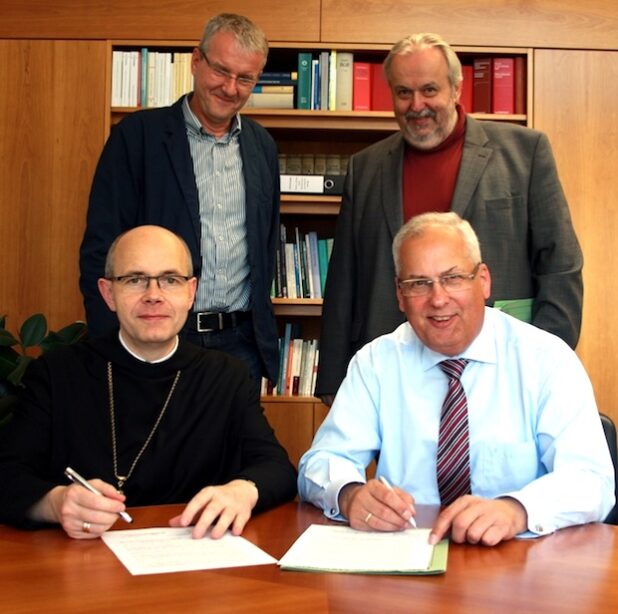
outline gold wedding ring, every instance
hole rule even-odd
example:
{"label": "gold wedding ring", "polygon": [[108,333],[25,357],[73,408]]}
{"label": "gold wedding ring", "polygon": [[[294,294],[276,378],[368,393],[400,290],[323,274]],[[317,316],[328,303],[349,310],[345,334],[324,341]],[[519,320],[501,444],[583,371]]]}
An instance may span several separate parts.
{"label": "gold wedding ring", "polygon": [[90,533],[91,525],[92,524],[84,520],[83,524],[82,529],[84,533]]}
{"label": "gold wedding ring", "polygon": [[370,511],[366,516],[364,520],[365,524],[368,524],[369,521],[372,517],[373,515]]}

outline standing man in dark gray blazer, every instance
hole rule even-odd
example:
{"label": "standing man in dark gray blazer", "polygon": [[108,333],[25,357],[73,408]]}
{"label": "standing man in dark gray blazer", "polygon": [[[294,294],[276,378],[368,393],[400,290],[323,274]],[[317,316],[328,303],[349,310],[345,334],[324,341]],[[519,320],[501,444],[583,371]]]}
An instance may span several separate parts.
{"label": "standing man in dark gray blazer", "polygon": [[199,345],[231,352],[247,362],[258,385],[263,374],[276,381],[278,366],[277,331],[269,295],[279,226],[279,175],[276,145],[264,128],[238,113],[246,102],[267,61],[268,44],[264,33],[246,17],[224,13],[209,20],[198,48],[193,49],[191,63],[195,90],[169,107],[132,113],[113,129],[103,151],[93,180],[86,229],[80,253],[81,285],[89,329],[96,336],[117,326],[98,293],[96,280],[104,275],[105,255],[114,238],[126,229],[145,224],[160,225],[183,237],[190,249],[199,283],[194,307],[185,327],[186,337]]}
{"label": "standing man in dark gray blazer", "polygon": [[583,260],[548,140],[542,133],[512,124],[478,121],[466,114],[459,102],[462,84],[461,64],[452,48],[436,34],[418,34],[404,38],[394,46],[383,64],[393,97],[395,115],[401,131],[351,156],[325,292],[316,394],[329,404],[345,375],[347,364],[357,349],[378,336],[393,331],[404,319],[392,292],[395,274],[391,257],[392,238],[407,219],[426,211],[454,211],[470,222],[478,235],[485,261],[497,279],[487,303],[516,299],[532,299],[531,323],[557,335],[574,348],[579,337],[583,295],[581,271]]}

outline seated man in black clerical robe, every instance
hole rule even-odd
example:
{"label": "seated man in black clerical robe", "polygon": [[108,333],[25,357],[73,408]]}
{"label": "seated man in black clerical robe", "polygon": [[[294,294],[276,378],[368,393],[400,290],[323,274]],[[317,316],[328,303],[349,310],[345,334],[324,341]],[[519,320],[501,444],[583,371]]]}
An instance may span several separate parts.
{"label": "seated man in black clerical robe", "polygon": [[[260,409],[258,391],[244,363],[231,355],[197,347],[178,338],[194,299],[197,283],[186,244],[170,231],[156,226],[141,226],[121,234],[109,249],[104,277],[98,280],[99,289],[108,307],[118,315],[119,329],[105,336],[47,353],[29,365],[19,405],[11,422],[0,431],[0,521],[27,527],[56,522],[73,538],[96,538],[112,526],[126,506],[188,502],[181,514],[169,520],[172,526],[193,526],[193,537],[200,538],[208,531],[216,539],[229,530],[239,535],[252,514],[291,499],[296,495],[295,471]],[[68,465],[81,474],[104,496],[95,494],[82,486],[69,484],[63,473]]]}

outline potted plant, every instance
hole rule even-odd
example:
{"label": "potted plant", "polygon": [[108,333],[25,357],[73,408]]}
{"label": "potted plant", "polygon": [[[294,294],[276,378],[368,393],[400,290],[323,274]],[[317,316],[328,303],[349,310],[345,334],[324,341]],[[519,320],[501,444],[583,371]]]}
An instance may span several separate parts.
{"label": "potted plant", "polygon": [[47,321],[44,315],[39,313],[31,316],[23,322],[16,337],[6,329],[6,316],[0,316],[0,427],[10,420],[17,398],[18,388],[23,387],[22,379],[30,362],[39,354],[57,347],[74,343],[85,337],[87,333],[87,328],[85,322],[75,322],[57,331],[48,331]]}

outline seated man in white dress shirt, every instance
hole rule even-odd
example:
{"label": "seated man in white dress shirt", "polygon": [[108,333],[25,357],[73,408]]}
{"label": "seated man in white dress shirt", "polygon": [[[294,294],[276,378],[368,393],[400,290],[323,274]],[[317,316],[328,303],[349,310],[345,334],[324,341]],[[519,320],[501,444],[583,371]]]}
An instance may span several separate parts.
{"label": "seated man in white dress shirt", "polygon": [[[329,414],[299,464],[299,491],[302,498],[322,508],[329,518],[347,520],[354,529],[392,531],[406,529],[415,513],[414,504],[441,504],[444,508],[433,527],[429,542],[436,543],[449,531],[454,541],[493,545],[528,530],[540,536],[570,525],[604,520],[614,504],[614,473],[589,378],[575,353],[560,338],[484,305],[491,286],[490,271],[482,261],[478,240],[469,224],[453,212],[424,214],[411,219],[398,233],[393,244],[398,302],[408,320],[394,331],[369,343],[355,355]],[[376,475],[386,478],[393,488],[376,479],[366,480],[365,469],[376,458]]]}

